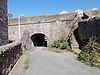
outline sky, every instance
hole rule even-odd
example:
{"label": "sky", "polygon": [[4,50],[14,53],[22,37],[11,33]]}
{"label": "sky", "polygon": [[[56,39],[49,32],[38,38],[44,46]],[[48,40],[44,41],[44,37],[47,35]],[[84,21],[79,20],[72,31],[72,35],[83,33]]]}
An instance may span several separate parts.
{"label": "sky", "polygon": [[24,14],[25,17],[31,16],[35,16],[48,15],[58,14],[62,11],[65,10],[69,12],[73,12],[77,10],[77,9],[86,10],[92,10],[90,9],[95,8],[100,9],[100,0],[8,0],[8,13],[9,13],[13,14],[13,18],[16,18],[22,14]]}

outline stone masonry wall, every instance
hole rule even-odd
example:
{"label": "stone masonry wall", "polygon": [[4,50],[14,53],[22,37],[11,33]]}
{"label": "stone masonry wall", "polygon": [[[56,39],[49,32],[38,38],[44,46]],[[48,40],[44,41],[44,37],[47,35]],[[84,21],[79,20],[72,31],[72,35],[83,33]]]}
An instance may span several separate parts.
{"label": "stone masonry wall", "polygon": [[21,55],[22,53],[21,47],[21,43],[17,42],[13,42],[13,43],[2,46],[0,46],[0,75],[8,75],[9,72],[13,67]]}
{"label": "stone masonry wall", "polygon": [[[55,40],[67,37],[68,34],[70,30],[70,23],[72,22],[76,15],[76,13],[71,13],[67,14],[58,15],[44,16],[30,17],[22,18],[20,19],[21,23],[20,27],[21,29],[21,38],[26,35],[22,35],[26,32],[28,32],[30,37],[29,36],[29,40],[30,38],[33,34],[40,33],[41,33],[47,36],[47,43],[48,45],[54,41]],[[18,19],[10,19],[9,22],[8,31],[9,35],[9,39],[12,40],[17,40],[19,39],[18,35],[19,37],[18,24]]]}
{"label": "stone masonry wall", "polygon": [[100,18],[94,18],[96,19],[92,19],[85,21],[83,21],[79,22],[79,28],[78,26],[79,31],[79,35],[82,42],[86,41],[87,40],[93,36],[97,37],[98,39],[99,44],[100,42]]}
{"label": "stone masonry wall", "polygon": [[7,12],[7,0],[0,0],[0,46],[8,43],[7,40],[8,42],[8,25]]}

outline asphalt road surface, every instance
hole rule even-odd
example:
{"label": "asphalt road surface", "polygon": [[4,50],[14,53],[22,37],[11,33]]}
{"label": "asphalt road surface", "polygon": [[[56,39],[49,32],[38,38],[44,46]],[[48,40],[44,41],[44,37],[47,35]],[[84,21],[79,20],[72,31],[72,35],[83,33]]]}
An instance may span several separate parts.
{"label": "asphalt road surface", "polygon": [[30,62],[28,72],[27,70],[27,75],[100,75],[100,69],[92,68],[72,58],[66,55],[63,55],[56,53],[44,50],[41,49],[43,48],[38,48],[34,51],[33,51],[29,54],[29,58]]}

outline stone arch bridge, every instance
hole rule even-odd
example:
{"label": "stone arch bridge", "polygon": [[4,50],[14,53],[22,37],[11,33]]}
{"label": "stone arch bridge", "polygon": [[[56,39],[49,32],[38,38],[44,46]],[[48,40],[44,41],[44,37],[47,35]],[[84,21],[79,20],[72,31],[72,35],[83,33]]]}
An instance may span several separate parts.
{"label": "stone arch bridge", "polygon": [[[77,13],[69,13],[67,14],[61,14],[46,16],[40,16],[28,17],[20,18],[20,25],[18,23],[18,18],[13,19],[9,19],[8,31],[9,35],[9,40],[18,40],[20,37],[23,41],[24,39],[24,44],[29,42],[29,44],[32,44],[34,46],[38,45],[39,46],[47,46],[49,45],[54,41],[58,39],[66,38],[67,37],[69,33],[71,28],[71,24],[75,18],[76,14]],[[25,42],[27,41],[25,40],[30,40],[30,43],[29,41]],[[20,30],[19,31],[19,26],[20,26]]]}

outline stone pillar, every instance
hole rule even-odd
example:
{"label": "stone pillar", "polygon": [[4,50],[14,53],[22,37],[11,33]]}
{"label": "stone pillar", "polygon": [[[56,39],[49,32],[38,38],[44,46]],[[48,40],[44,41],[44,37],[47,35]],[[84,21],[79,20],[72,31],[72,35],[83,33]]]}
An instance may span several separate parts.
{"label": "stone pillar", "polygon": [[8,37],[8,25],[7,12],[7,0],[0,0],[0,45],[3,45],[7,43]]}

